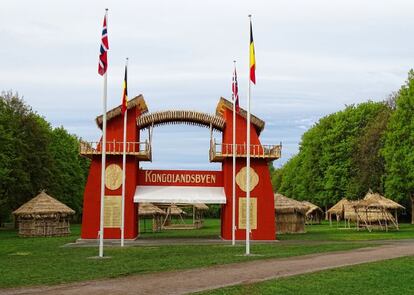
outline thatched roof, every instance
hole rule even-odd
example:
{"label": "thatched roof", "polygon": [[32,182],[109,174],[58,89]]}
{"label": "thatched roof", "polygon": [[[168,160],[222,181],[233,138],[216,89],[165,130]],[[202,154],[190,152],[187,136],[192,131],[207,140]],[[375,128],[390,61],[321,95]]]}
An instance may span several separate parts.
{"label": "thatched roof", "polygon": [[314,204],[308,201],[302,201],[302,205],[303,204],[309,208],[307,212],[306,211],[306,215],[314,214],[314,213],[318,212],[322,214],[323,214],[323,210],[321,208]]}
{"label": "thatched roof", "polygon": [[299,212],[303,214],[305,214],[308,209],[308,206],[304,205],[303,203],[287,197],[280,194],[274,194],[275,205],[275,211],[278,213],[290,213]]}
{"label": "thatched roof", "polygon": [[[138,106],[141,112],[141,114],[148,112],[148,109],[145,101],[143,96],[139,95],[134,98],[128,101],[127,106],[128,110]],[[108,111],[107,112],[107,121],[109,121],[114,118],[120,115],[121,115],[121,105],[118,106]],[[102,129],[103,117],[103,115],[101,115],[96,118],[96,122],[98,126],[98,127]]]}
{"label": "thatched roof", "polygon": [[383,221],[390,221],[395,220],[392,214],[386,209],[373,208],[365,209],[361,207],[357,208],[356,208],[359,217],[362,222],[364,221],[372,223],[378,221],[378,220]]}
{"label": "thatched roof", "polygon": [[209,210],[209,208],[206,204],[202,203],[196,203],[192,205],[198,210]]}
{"label": "thatched roof", "polygon": [[406,209],[403,206],[390,199],[387,198],[377,193],[372,193],[374,192],[369,191],[364,198],[364,200],[378,203],[381,206],[386,209]]}
{"label": "thatched roof", "polygon": [[166,215],[166,213],[161,209],[151,203],[139,203],[138,210],[138,214],[141,216],[147,216],[162,215]]}
{"label": "thatched roof", "polygon": [[185,214],[185,213],[181,208],[180,209],[177,205],[173,204],[172,205],[168,207],[169,214],[172,215],[178,215]]}
{"label": "thatched roof", "polygon": [[70,208],[66,205],[50,196],[43,191],[32,199],[18,208],[18,209],[13,212],[14,215],[21,217],[38,217],[50,215],[59,215],[63,216],[75,214],[75,211]]}
{"label": "thatched roof", "polygon": [[327,212],[331,214],[336,214],[338,215],[343,213],[345,207],[348,207],[350,203],[346,198],[344,198],[339,201],[333,206],[330,209],[329,208]]}
{"label": "thatched roof", "polygon": [[169,124],[175,124],[184,123],[192,125],[203,126],[210,128],[210,124],[215,130],[221,131],[224,129],[225,123],[224,119],[222,117],[206,113],[199,112],[195,111],[183,110],[169,110],[146,114],[137,118],[137,126],[141,129],[147,128],[153,125],[154,126]]}
{"label": "thatched roof", "polygon": [[328,214],[334,214],[343,218],[348,219],[355,219],[356,221],[356,213],[354,207],[354,205],[358,203],[358,201],[350,201],[345,198],[343,198],[326,212],[330,213]]}
{"label": "thatched roof", "polygon": [[[217,106],[216,111],[216,115],[223,117],[224,109],[225,108],[232,110],[233,110],[233,103],[226,99],[222,97],[221,97]],[[250,114],[250,118],[251,122],[255,127],[258,134],[263,130],[265,126],[265,122],[252,114]],[[239,113],[239,115],[246,119],[247,119],[247,113],[244,109],[240,108]]]}

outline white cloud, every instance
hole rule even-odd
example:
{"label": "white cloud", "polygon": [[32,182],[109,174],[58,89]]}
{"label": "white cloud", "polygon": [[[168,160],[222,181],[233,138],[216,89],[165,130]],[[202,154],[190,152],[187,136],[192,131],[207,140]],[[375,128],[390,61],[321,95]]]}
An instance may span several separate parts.
{"label": "white cloud", "polygon": [[[96,140],[100,134],[93,120],[101,111],[102,82],[97,73],[98,48],[104,8],[109,6],[109,61],[108,108],[119,104],[125,56],[130,58],[129,83],[130,97],[143,92],[150,111],[166,109],[191,109],[214,113],[219,96],[230,97],[231,86],[232,60],[238,60],[240,94],[242,107],[246,102],[248,55],[248,13],[252,13],[257,62],[257,85],[253,87],[252,112],[266,121],[266,128],[262,135],[264,143],[289,142],[284,146],[283,161],[296,152],[301,134],[322,116],[342,108],[346,104],[357,103],[367,99],[380,100],[399,88],[406,78],[406,73],[414,65],[414,20],[411,15],[414,8],[414,2],[407,0],[368,0],[258,1],[105,1],[62,1],[41,0],[37,1],[2,1],[0,12],[0,90],[14,89],[25,96],[26,101],[55,125],[64,125],[72,132],[91,140]],[[204,158],[199,158],[197,146],[207,134],[202,128],[193,133],[181,135],[193,138],[188,163],[179,157],[162,160],[169,165],[208,166]],[[166,138],[173,146],[183,139],[177,134]],[[159,145],[165,145],[165,140],[160,140]]]}

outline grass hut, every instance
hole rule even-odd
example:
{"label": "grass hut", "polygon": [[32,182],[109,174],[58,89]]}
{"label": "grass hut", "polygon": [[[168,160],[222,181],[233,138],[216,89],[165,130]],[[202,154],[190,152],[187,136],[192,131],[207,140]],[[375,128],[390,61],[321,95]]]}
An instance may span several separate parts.
{"label": "grass hut", "polygon": [[144,230],[139,232],[144,232],[146,231],[145,220],[148,219],[152,219],[152,231],[155,232],[161,231],[162,225],[162,221],[163,223],[162,217],[166,215],[166,213],[161,209],[154,205],[150,203],[140,203],[138,207],[138,216],[144,220]]}
{"label": "grass hut", "polygon": [[[182,216],[186,214],[181,208],[179,208],[176,204],[172,204],[165,208],[166,210],[166,215],[163,222],[162,227],[164,229],[179,229],[183,228],[187,229],[188,227],[185,226],[185,222]],[[176,224],[173,224],[173,217],[175,217],[177,221]]]}
{"label": "grass hut", "polygon": [[374,201],[384,208],[390,212],[394,211],[395,222],[396,220],[397,226],[398,224],[398,210],[405,209],[405,207],[392,200],[385,197],[377,193],[373,193],[371,190],[365,195],[364,200]]}
{"label": "grass hut", "polygon": [[[388,231],[388,227],[394,227],[398,230],[399,229],[398,222],[398,209],[405,209],[404,207],[397,203],[377,193],[373,193],[371,190],[365,195],[364,199],[354,204],[354,209],[356,213],[357,217],[357,228],[367,228],[370,232],[373,228],[377,228]],[[394,211],[394,216],[390,213]]]}
{"label": "grass hut", "polygon": [[362,229],[360,228],[366,229],[370,232],[375,228],[388,231],[388,228],[395,227],[398,231],[398,225],[395,219],[389,211],[381,204],[374,199],[366,200],[365,199],[360,201],[353,204],[354,209],[356,213],[357,219],[356,226],[357,230]]}
{"label": "grass hut", "polygon": [[343,198],[337,203],[327,211],[331,227],[332,225],[332,216],[335,215],[337,221],[337,225],[338,225],[340,220],[345,220],[345,227],[350,228],[350,222],[353,221],[357,222],[357,218],[355,210],[353,206],[354,202],[355,201],[350,201],[345,198]]}
{"label": "grass hut", "polygon": [[305,215],[309,207],[300,202],[289,198],[280,194],[274,194],[275,201],[276,227],[276,233],[305,233]]}
{"label": "grass hut", "polygon": [[302,205],[303,204],[309,208],[305,215],[306,219],[306,224],[320,224],[324,214],[322,209],[316,205],[310,202],[306,201],[302,201]]}
{"label": "grass hut", "polygon": [[40,194],[23,205],[13,212],[17,219],[20,236],[28,237],[47,236],[65,236],[70,234],[70,226],[69,217],[75,213],[75,211],[59,201],[48,195],[43,190]]}

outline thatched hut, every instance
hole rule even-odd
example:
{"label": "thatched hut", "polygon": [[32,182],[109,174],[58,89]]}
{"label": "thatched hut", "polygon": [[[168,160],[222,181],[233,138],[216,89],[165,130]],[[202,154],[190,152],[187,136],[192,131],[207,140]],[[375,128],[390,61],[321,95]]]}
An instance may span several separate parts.
{"label": "thatched hut", "polygon": [[332,225],[332,216],[335,215],[338,225],[340,220],[345,220],[345,225],[346,227],[350,227],[350,222],[352,221],[356,221],[357,219],[356,213],[354,209],[353,205],[356,201],[350,201],[345,198],[343,198],[333,206],[327,211],[329,220],[330,221],[330,225]]}
{"label": "thatched hut", "polygon": [[322,209],[316,205],[310,202],[306,201],[302,201],[302,205],[303,204],[309,208],[305,215],[306,219],[306,224],[320,224],[324,214]]}
{"label": "thatched hut", "polygon": [[[367,228],[370,232],[372,228],[377,228],[388,231],[388,227],[394,227],[398,230],[399,229],[398,222],[398,216],[397,211],[400,209],[404,209],[404,207],[397,203],[376,193],[369,191],[364,198],[364,199],[354,204],[354,209],[356,213],[357,217],[357,228]],[[394,210],[394,216],[390,213]]]}
{"label": "thatched hut", "polygon": [[163,221],[162,226],[163,229],[168,229],[177,228],[173,223],[173,216],[176,220],[176,225],[177,223],[180,225],[185,225],[185,223],[183,217],[183,216],[187,214],[179,207],[175,204],[171,204],[166,207],[160,205],[161,208],[165,209],[166,215]]}
{"label": "thatched hut", "polygon": [[70,224],[69,220],[71,215],[75,214],[75,211],[42,191],[41,193],[17,209],[13,213],[17,219],[19,230],[19,235],[27,237],[46,236],[64,236],[70,234]]}
{"label": "thatched hut", "polygon": [[275,194],[274,197],[275,201],[276,227],[276,233],[305,233],[305,215],[309,207],[300,202],[289,198],[280,194]]}
{"label": "thatched hut", "polygon": [[146,229],[145,222],[146,219],[152,219],[152,231],[155,232],[161,231],[162,223],[163,222],[162,217],[166,215],[166,213],[161,209],[151,203],[140,203],[138,207],[138,214],[140,218],[144,220],[144,230],[139,232],[145,232]]}

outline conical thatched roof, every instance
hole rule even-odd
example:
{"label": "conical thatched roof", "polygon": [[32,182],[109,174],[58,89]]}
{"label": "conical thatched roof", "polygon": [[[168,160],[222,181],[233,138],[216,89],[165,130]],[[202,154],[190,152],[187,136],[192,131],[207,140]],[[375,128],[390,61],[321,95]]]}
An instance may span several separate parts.
{"label": "conical thatched roof", "polygon": [[308,201],[302,201],[302,205],[303,204],[309,208],[307,212],[306,211],[306,215],[312,214],[316,212],[322,213],[323,215],[323,210],[321,208],[314,204]]}
{"label": "conical thatched roof", "polygon": [[198,210],[209,210],[209,208],[206,204],[202,203],[196,203],[192,205]]}
{"label": "conical thatched roof", "polygon": [[308,206],[304,205],[303,203],[287,197],[280,194],[274,194],[275,206],[275,211],[281,213],[288,213],[299,212],[305,214],[308,209]]}
{"label": "conical thatched roof", "polygon": [[372,193],[374,192],[369,191],[364,198],[364,200],[377,203],[381,206],[386,209],[404,209],[406,208],[399,204],[394,201],[387,198],[377,193]]}
{"label": "conical thatched roof", "polygon": [[26,203],[13,212],[14,215],[19,216],[33,216],[53,215],[57,214],[64,215],[70,215],[75,214],[75,211],[70,208],[66,205],[55,199],[47,194],[43,191],[37,195],[37,196]]}
{"label": "conical thatched roof", "polygon": [[166,215],[166,213],[161,209],[151,203],[139,203],[138,210],[138,214],[141,216],[147,216],[162,215]]}

